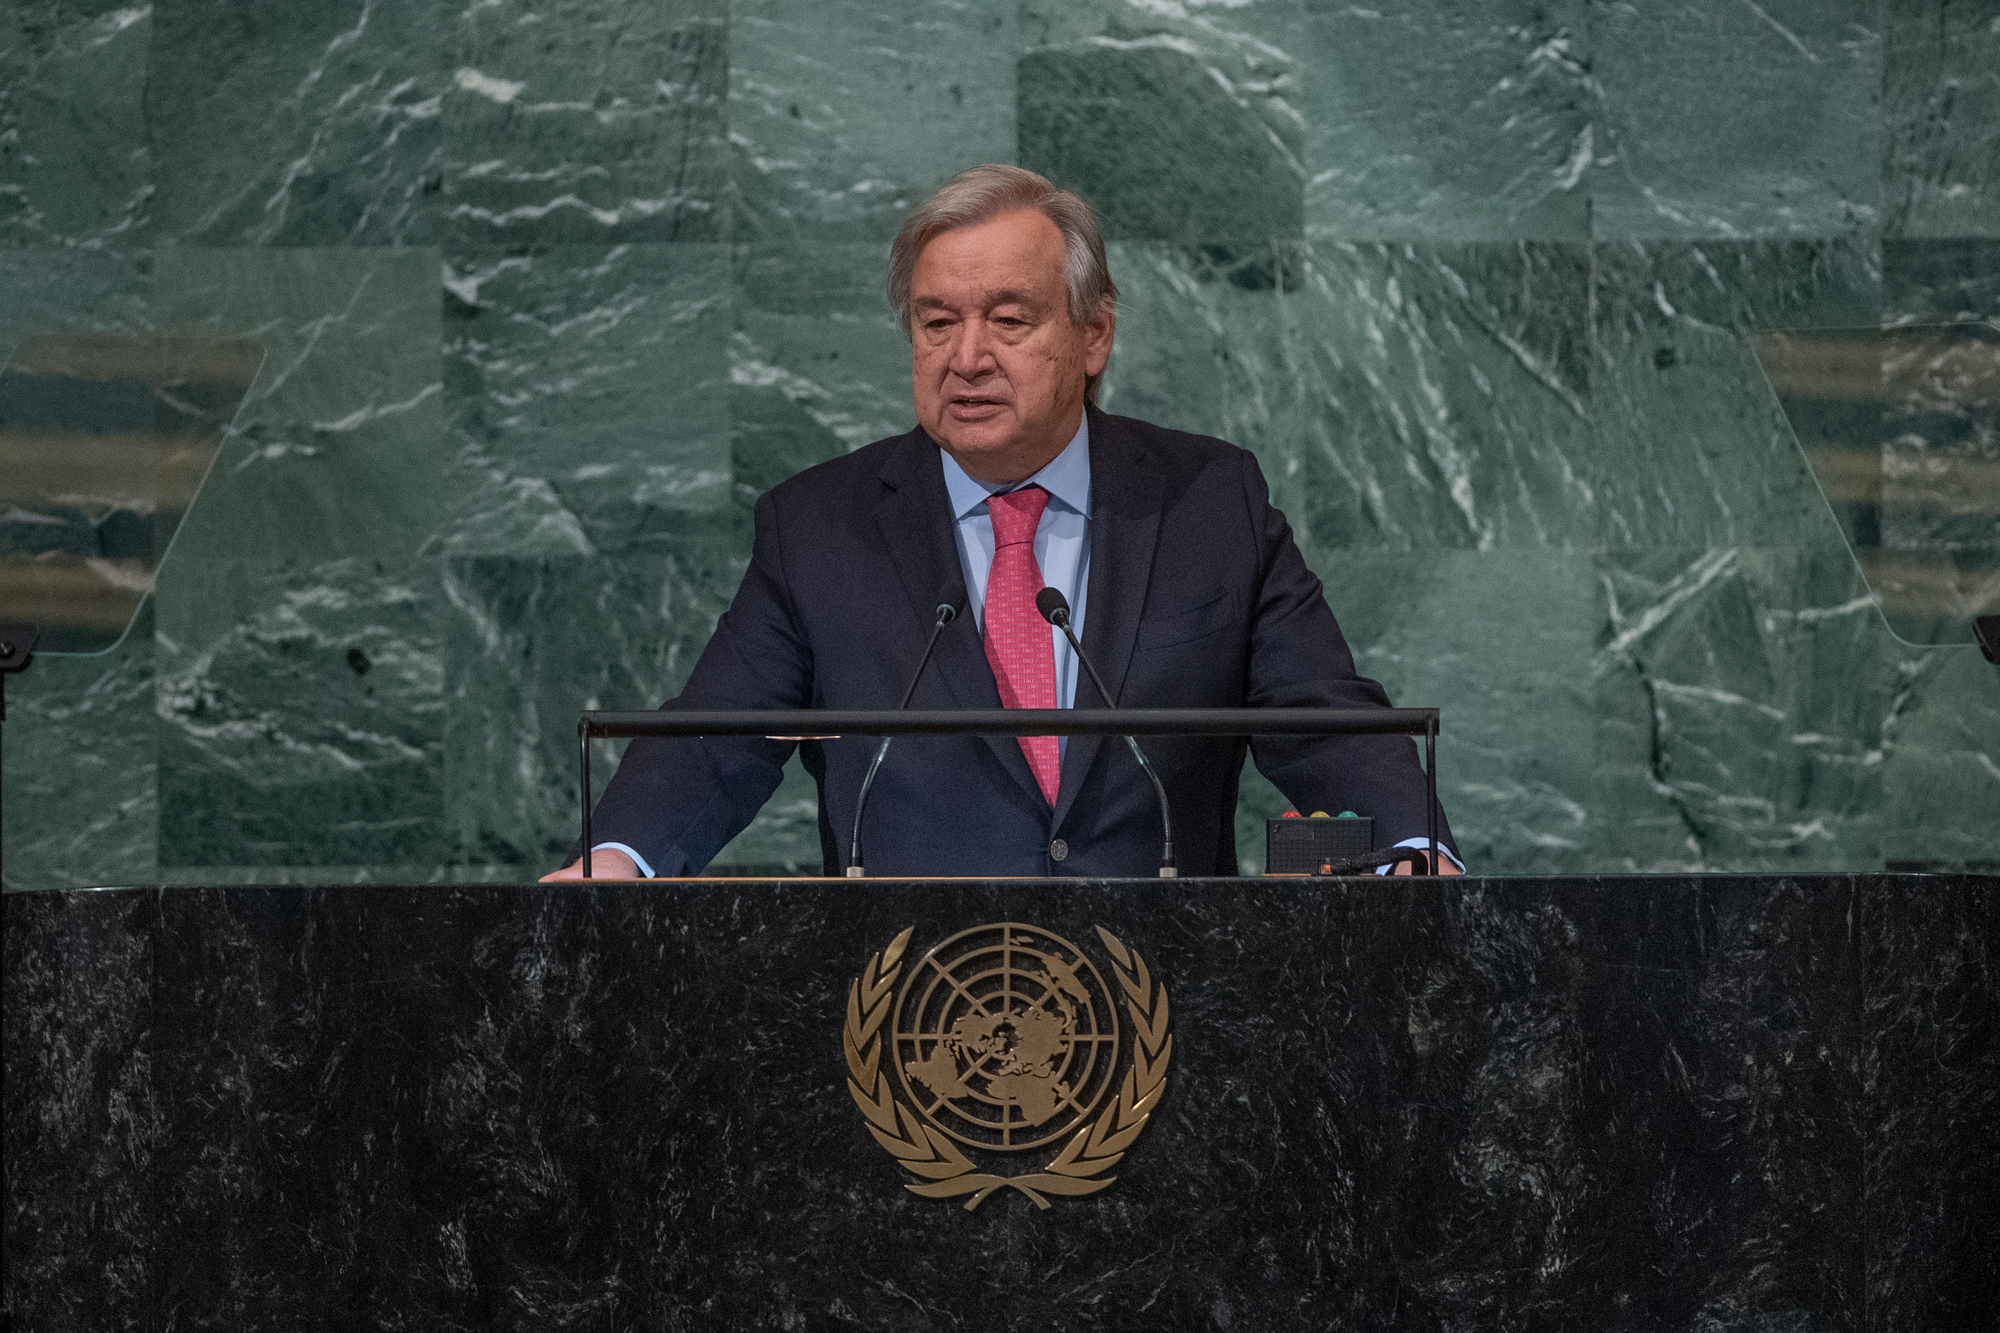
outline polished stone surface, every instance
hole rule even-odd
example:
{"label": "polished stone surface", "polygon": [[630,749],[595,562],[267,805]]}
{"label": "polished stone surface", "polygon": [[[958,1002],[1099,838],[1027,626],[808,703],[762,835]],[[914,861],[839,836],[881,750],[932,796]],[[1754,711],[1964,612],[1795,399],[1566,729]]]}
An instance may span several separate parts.
{"label": "polished stone surface", "polygon": [[149,16],[153,34],[143,94],[155,189],[147,214],[157,244],[210,247],[436,245],[443,151],[440,130],[451,30],[440,2],[383,5],[365,0],[335,0],[302,8],[250,7],[208,0],[165,0],[124,13]]}
{"label": "polished stone surface", "polygon": [[609,554],[674,544],[697,517],[730,503],[728,348],[730,326],[730,254],[721,245],[552,246],[527,254],[506,250],[453,250],[446,269],[443,400],[456,457],[447,476],[450,513],[429,527],[431,549],[478,555]]}
{"label": "polished stone surface", "polygon": [[1887,7],[1870,0],[1762,0],[1753,4],[1698,6],[1592,5],[1588,48],[1592,88],[1602,100],[1588,147],[1598,179],[1591,186],[1593,229],[1600,235],[1645,238],[1833,237],[1869,233],[1879,224],[1884,152],[1884,20]]}
{"label": "polished stone surface", "polygon": [[[2000,1318],[1992,1228],[2000,1223],[1999,880],[1975,876],[1666,876],[1508,881],[708,882],[575,888],[192,888],[11,895],[6,902],[6,1297],[18,1328],[1049,1328],[1980,1328]],[[907,926],[914,955],[961,928],[1005,919],[1056,931],[1107,967],[1094,927],[1113,930],[1168,992],[1174,1045],[1164,1100],[1104,1191],[1037,1209],[1010,1190],[972,1210],[913,1196],[849,1098],[840,1040],[850,981]]]}
{"label": "polished stone surface", "polygon": [[[1588,37],[1591,6],[1581,0],[1452,0],[1428,5],[1308,5],[1299,98],[1306,126],[1308,234],[1317,239],[1390,242],[1423,241],[1585,240],[1590,236],[1592,174],[1599,155]],[[1421,49],[1424,75],[1411,79],[1406,62]]]}
{"label": "polished stone surface", "polygon": [[[1697,0],[1662,7],[1563,0],[912,0],[328,1],[293,12],[206,0],[18,0],[0,8],[0,355],[51,332],[253,338],[267,358],[165,563],[144,635],[102,658],[45,658],[8,684],[2,882],[8,890],[119,884],[529,880],[570,836],[575,711],[653,705],[676,687],[741,573],[754,497],[797,469],[909,426],[907,350],[880,291],[887,242],[912,201],[958,166],[1017,160],[1079,185],[1104,212],[1124,304],[1104,398],[1110,409],[1227,437],[1256,452],[1361,659],[1401,702],[1443,709],[1442,793],[1479,868],[1497,873],[2000,867],[2000,676],[1950,623],[1932,636],[1891,633],[1801,447],[1819,444],[1751,354],[1759,335],[2000,320],[2000,119],[1991,3]],[[781,797],[717,863],[742,872],[814,866],[798,770]],[[1245,865],[1282,796],[1251,776],[1239,814]],[[1961,612],[1993,592],[1985,558],[1953,556]]]}
{"label": "polished stone surface", "polygon": [[450,70],[442,111],[444,172],[439,183],[445,232],[458,243],[502,245],[720,240],[727,234],[729,177],[725,122],[728,6],[723,0],[682,0],[636,5],[620,0],[565,0],[553,5],[506,0],[461,6],[455,15],[445,4],[408,4],[450,35],[439,73]]}

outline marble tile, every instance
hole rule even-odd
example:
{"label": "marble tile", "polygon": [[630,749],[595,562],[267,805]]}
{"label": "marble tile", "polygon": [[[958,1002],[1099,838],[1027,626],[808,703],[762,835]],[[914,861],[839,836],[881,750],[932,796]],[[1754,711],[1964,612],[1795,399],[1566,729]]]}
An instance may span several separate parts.
{"label": "marble tile", "polygon": [[[1652,1326],[1861,1329],[1866,1255],[1885,1230],[1865,1206],[1861,1166],[1868,1133],[1859,1116],[1825,1113],[1831,1105],[1867,1107],[1863,940],[1856,919],[1874,908],[1873,883],[1775,876],[1660,884],[1660,891],[1633,896],[1608,883],[1559,903],[1576,952],[1550,951],[1580,972],[1574,1036],[1584,1070],[1571,1103],[1578,1130],[1594,1188],[1551,1231],[1592,1237],[1589,1273],[1578,1277],[1607,1326],[1636,1329]],[[1641,1207],[1620,1206],[1616,1181],[1652,1181]]]}
{"label": "marble tile", "polygon": [[1579,664],[1588,661],[1598,625],[1590,557],[1585,553],[1535,549],[1399,554],[1322,552],[1320,570],[1362,675],[1381,681],[1397,705],[1440,707],[1439,792],[1470,871],[1489,874],[1575,873],[1597,863],[1599,834],[1593,814],[1591,691]]}
{"label": "marble tile", "polygon": [[1883,226],[1887,236],[1935,238],[2000,237],[2000,110],[2000,90],[1991,73],[2000,62],[2000,29],[1990,5],[1951,3],[1947,0],[1901,0],[1885,7],[1885,41],[1881,112],[1884,123]]}
{"label": "marble tile", "polygon": [[1589,36],[1590,74],[1599,100],[1592,146],[1597,171],[1590,185],[1592,234],[1604,238],[1713,238],[1836,237],[1870,234],[1881,222],[1882,125],[1876,98],[1883,82],[1882,7],[1871,0],[1749,0],[1738,4],[1596,6]]}
{"label": "marble tile", "polygon": [[453,252],[445,271],[445,412],[454,449],[446,521],[422,535],[430,552],[527,556],[608,552],[673,544],[686,519],[729,504],[726,343],[730,313],[728,252],[720,246],[620,245]]}
{"label": "marble tile", "polygon": [[1879,261],[1869,244],[1846,243],[1625,243],[1595,247],[1593,412],[1600,434],[1595,486],[1602,543],[1610,547],[1781,546],[1792,542],[1813,549],[1842,540],[1795,437],[1750,349],[1746,335],[1756,329],[1873,324],[1881,282]]}
{"label": "marble tile", "polygon": [[439,523],[443,504],[436,482],[447,458],[441,423],[435,249],[201,249],[177,246],[159,252],[154,313],[159,321],[197,332],[253,339],[265,348],[265,361],[200,496],[190,510],[164,568],[181,563],[205,568],[233,560],[368,558],[406,559]]}
{"label": "marble tile", "polygon": [[2000,322],[2000,239],[1918,239],[1888,238],[1882,243],[1884,265],[1882,324],[1980,321]]}
{"label": "marble tile", "polygon": [[1304,370],[1307,254],[1298,242],[1208,246],[1122,242],[1108,246],[1111,274],[1121,290],[1115,343],[1099,393],[1103,411],[1229,440],[1257,454],[1274,488],[1292,473],[1300,418],[1309,395]]}
{"label": "marble tile", "polygon": [[[581,709],[647,709],[678,693],[747,565],[747,532],[727,510],[684,534],[674,553],[593,558],[453,558],[445,563],[445,592],[453,611],[449,625],[450,699],[446,729],[446,791],[454,860],[496,867],[495,877],[529,879],[556,867],[575,842],[579,829],[576,718]],[[717,874],[761,866],[769,872],[818,874],[821,859],[815,786],[794,760],[785,782],[756,821],[717,856]],[[593,751],[593,786],[600,794],[614,772],[623,743],[597,742]]]}
{"label": "marble tile", "polygon": [[1588,289],[1587,254],[1579,247],[1528,244],[1458,247],[1315,246],[1307,288],[1314,343],[1306,421],[1301,428],[1309,530],[1316,546],[1384,549],[1593,545],[1591,457],[1595,447],[1584,294]]}
{"label": "marble tile", "polygon": [[1114,0],[1026,0],[1020,12],[1022,50],[1016,73],[1018,162],[1085,196],[1097,210],[1107,239],[1252,243],[1302,235],[1304,126],[1296,101],[1300,8],[1297,0],[1254,0],[1236,5],[1126,4]]}
{"label": "marble tile", "polygon": [[[473,995],[441,960],[484,952],[523,961],[488,913],[406,922],[327,911],[324,895],[310,890],[223,891],[187,888],[163,900],[158,948],[162,968],[182,981],[159,992],[153,1060],[157,1085],[182,1122],[159,1156],[160,1171],[175,1184],[155,1204],[161,1227],[203,1237],[200,1252],[171,1257],[156,1296],[162,1326],[211,1324],[326,1329],[357,1322],[387,1330],[469,1330],[494,1323],[475,1291],[474,1267],[486,1264],[482,1234],[468,1256],[463,1213],[430,1214],[441,1148],[455,1162],[499,1164],[488,1185],[513,1175],[517,1159],[464,1143],[452,1111],[498,1076],[491,1036],[455,1032],[415,1009],[389,1018],[398,1002],[474,1003]],[[423,1117],[420,1068],[450,1069],[431,1106],[449,1125],[385,1136],[365,1118],[323,1116],[324,1106],[342,1103]],[[551,974],[536,987],[562,1010],[567,977]],[[364,1171],[325,1171],[330,1159],[369,1163]],[[514,1139],[501,1111],[487,1124],[491,1134]],[[538,1031],[551,1015],[532,1001]],[[249,1220],[267,1209],[276,1216],[262,1225]],[[313,1226],[307,1212],[338,1222]],[[501,1024],[511,1034],[522,1015]]]}
{"label": "marble tile", "polygon": [[124,5],[115,0],[22,0],[0,13],[0,245],[25,246],[131,247],[149,242],[155,171],[143,106],[149,48],[154,30],[154,7]]}
{"label": "marble tile", "polygon": [[[1836,652],[1810,646],[1851,618],[1836,518],[1747,346],[1755,332],[2000,319],[1990,14],[1958,0],[1697,0],[1670,6],[1522,0],[1024,0],[1012,4],[630,0],[336,1],[291,13],[202,0],[20,0],[0,11],[0,356],[30,335],[69,330],[249,335],[269,349],[265,369],[160,575],[177,617],[248,567],[409,572],[417,559],[533,571],[596,558],[677,569],[689,604],[720,605],[733,590],[747,504],[783,475],[909,425],[907,350],[880,297],[885,241],[911,198],[960,165],[1009,159],[1056,172],[1104,208],[1126,297],[1104,405],[1252,448],[1320,573],[1376,670],[1465,714],[1443,770],[1460,831],[1494,866],[1569,867],[1570,801],[1588,809],[1584,865],[1986,864],[1989,676],[1965,649],[1901,649],[1876,629]],[[484,771],[476,709],[415,746],[466,757],[465,809],[414,797],[458,861],[333,830],[322,847],[180,840],[209,804],[167,802],[167,863],[148,845],[154,749],[184,742],[170,726],[131,755],[108,739],[101,786],[48,778],[9,803],[7,888],[132,878],[370,882],[522,877],[566,826],[567,720],[491,742],[536,777]],[[8,754],[44,755],[99,737],[146,689],[138,659],[20,678]],[[475,646],[451,660],[554,717],[643,658],[652,612],[608,621],[605,663],[576,646],[548,682],[509,686]],[[1600,648],[1658,611],[1670,685],[1752,699],[1786,719],[1725,702],[1699,727],[1694,693],[1657,712],[1637,671]],[[814,860],[807,783],[794,771],[775,811],[723,855],[741,869]],[[1638,619],[1577,640],[1576,561],[1593,552]],[[271,791],[319,771],[310,748],[250,765]],[[286,706],[353,720],[336,670]],[[1261,852],[1260,810],[1282,799],[1250,775],[1241,818],[1245,851]],[[171,750],[173,793],[207,791],[210,757]],[[1561,712],[1525,750],[1498,739],[1521,709]],[[1678,802],[1721,831],[1690,851]],[[276,587],[241,603],[244,634],[269,612]],[[239,644],[231,671],[282,673]],[[1650,735],[1659,716],[1672,724],[1661,777]],[[1460,620],[1507,657],[1475,660]]]}
{"label": "marble tile", "polygon": [[20,1326],[141,1331],[157,1328],[152,1302],[161,1267],[143,1236],[153,1227],[157,1194],[148,1177],[171,1133],[172,1107],[160,1100],[148,1052],[152,1043],[158,901],[146,893],[65,895],[10,894],[7,899],[4,966],[6,1003],[0,1013],[8,1109],[4,1130],[9,1195],[53,1205],[30,1225],[9,1226],[5,1305]]}
{"label": "marble tile", "polygon": [[145,91],[145,125],[158,165],[157,227],[163,244],[260,246],[435,245],[440,237],[438,194],[443,163],[440,122],[449,69],[447,6],[440,0],[338,0],[306,7],[248,7],[223,0],[158,0]]}
{"label": "marble tile", "polygon": [[1587,254],[1580,248],[1525,245],[1406,247],[1316,245],[1306,248],[1118,246],[1112,269],[1124,292],[1119,343],[1105,380],[1105,409],[1228,439],[1258,453],[1278,506],[1287,512],[1308,552],[1534,545],[1570,546],[1594,543],[1586,338]]}
{"label": "marble tile", "polygon": [[[1382,683],[1397,706],[1441,708],[1438,793],[1473,874],[1525,875],[1576,872],[1598,861],[1593,807],[1591,689],[1576,664],[1589,660],[1598,623],[1594,576],[1588,554],[1533,549],[1396,553],[1320,550],[1314,562],[1361,674]],[[1277,790],[1246,766],[1237,819],[1238,854],[1245,874],[1259,874],[1264,862],[1264,818],[1282,814],[1288,804]]]}
{"label": "marble tile", "polygon": [[1601,155],[1600,90],[1591,66],[1592,7],[1580,0],[1456,0],[1358,5],[1316,0],[1305,28],[1301,104],[1306,129],[1306,231],[1314,241],[1400,242],[1582,240],[1590,236],[1590,190]]}
{"label": "marble tile", "polygon": [[727,7],[721,0],[672,0],[637,6],[621,0],[503,0],[466,5],[456,16],[455,54],[443,106],[444,167],[442,201],[448,237],[458,245],[579,244],[726,240],[728,160],[725,136],[728,52]]}
{"label": "marble tile", "polygon": [[907,432],[913,425],[909,342],[887,304],[885,249],[875,245],[803,245],[739,248],[735,263],[735,326],[729,348],[729,409],[733,485],[738,503],[747,509],[764,490],[805,468],[878,440]]}
{"label": "marble tile", "polygon": [[159,856],[165,866],[254,865],[346,865],[444,860],[442,744],[446,710],[440,591],[434,566],[357,558],[337,561],[277,560],[179,566],[159,581],[155,690],[161,802]]}
{"label": "marble tile", "polygon": [[1861,919],[1864,969],[1864,1070],[1871,1113],[1863,1123],[1865,1207],[1873,1223],[1865,1276],[1870,1328],[1899,1333],[1987,1324],[1994,1320],[1993,1257],[1988,1239],[2000,1222],[2000,1162],[1990,1148],[2000,1135],[2000,1056],[1992,1039],[1991,997],[2000,993],[2000,911],[1992,880],[1971,883],[1929,875],[1903,878],[1865,904]]}
{"label": "marble tile", "polygon": [[154,267],[153,253],[143,250],[0,247],[0,357],[10,358],[25,338],[61,332],[134,332],[149,329]]}
{"label": "marble tile", "polygon": [[[34,1325],[465,1328],[510,1324],[1079,1328],[1563,1327],[1943,1328],[1991,1323],[1993,1011],[1991,883],[1968,876],[1766,876],[1292,885],[1190,880],[1163,917],[1156,890],[1127,884],[701,884],[560,889],[223,889],[9,898],[6,1062],[11,1175],[21,1232],[6,1275],[13,1312]],[[1174,1050],[1164,1100],[1105,1192],[1039,1209],[1006,1192],[969,1211],[916,1196],[845,1097],[836,1033],[855,972],[905,926],[919,950],[974,921],[1028,921],[1096,951],[1095,925],[1115,931],[1170,993]]]}
{"label": "marble tile", "polygon": [[[1596,862],[1597,846],[1593,820],[1591,690],[1573,664],[1588,660],[1596,628],[1596,599],[1588,556],[1542,549],[1408,554],[1320,551],[1315,562],[1361,675],[1380,681],[1398,706],[1440,707],[1439,794],[1470,870],[1485,874],[1573,873]],[[1288,803],[1266,782],[1247,768],[1237,820],[1238,851],[1247,875],[1262,870],[1265,817],[1282,814]]]}
{"label": "marble tile", "polygon": [[731,239],[756,245],[888,242],[908,209],[948,176],[971,165],[1015,161],[1014,6],[931,0],[886,7],[868,0],[825,0],[808,8],[778,0],[733,0],[729,7],[729,132],[736,202]]}
{"label": "marble tile", "polygon": [[1850,556],[1839,547],[1808,550],[1746,547],[1604,552],[1598,559],[1603,625],[1592,667],[1596,726],[1592,816],[1601,840],[1597,861],[1650,872],[1724,867],[1807,871],[1878,865],[1892,817],[1885,799],[1883,720],[1891,710],[1889,635]]}
{"label": "marble tile", "polygon": [[1898,643],[1892,653],[1891,699],[1882,724],[1885,825],[1882,850],[1887,861],[1923,867],[1971,867],[1989,871],[2000,864],[2000,671],[1969,644],[1915,650]]}
{"label": "marble tile", "polygon": [[[379,886],[393,884],[451,885],[515,883],[527,879],[522,866],[456,863],[434,859],[449,852],[434,845],[391,852],[411,859],[398,860],[375,859],[353,863],[290,863],[174,864],[161,866],[157,881],[168,887],[281,887],[297,889],[335,885]],[[236,849],[223,848],[221,854],[237,855]],[[278,855],[290,855],[289,848],[279,847]]]}
{"label": "marble tile", "polygon": [[[1630,332],[1655,315],[1682,319],[1739,334],[1774,328],[1862,327],[1877,324],[1884,282],[1882,247],[1870,238],[1833,238],[1790,241],[1605,241],[1591,248],[1599,307],[1597,334],[1604,341],[1616,330]],[[1661,296],[1675,309],[1672,316],[1659,307]]]}
{"label": "marble tile", "polygon": [[122,642],[108,652],[87,656],[39,653],[27,671],[6,677],[6,720],[0,731],[6,796],[1,825],[5,891],[147,883],[157,880],[158,794],[153,709],[153,615],[145,607]]}

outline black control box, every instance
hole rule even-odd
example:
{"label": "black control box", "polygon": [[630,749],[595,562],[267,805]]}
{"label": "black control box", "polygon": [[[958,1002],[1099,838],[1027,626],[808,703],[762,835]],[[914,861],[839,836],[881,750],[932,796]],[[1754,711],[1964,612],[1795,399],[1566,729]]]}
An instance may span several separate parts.
{"label": "black control box", "polygon": [[1334,817],[1294,817],[1268,818],[1265,874],[1312,874],[1326,861],[1363,857],[1373,850],[1373,817],[1350,816]]}

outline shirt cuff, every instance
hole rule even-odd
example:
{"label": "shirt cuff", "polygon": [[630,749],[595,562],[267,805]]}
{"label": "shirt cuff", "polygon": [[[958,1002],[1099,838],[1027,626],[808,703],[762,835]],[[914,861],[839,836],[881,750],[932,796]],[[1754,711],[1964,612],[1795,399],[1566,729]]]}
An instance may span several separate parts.
{"label": "shirt cuff", "polygon": [[631,859],[644,878],[652,879],[656,877],[651,867],[644,857],[629,845],[617,842],[605,842],[592,845],[592,851],[614,850],[623,853]]}
{"label": "shirt cuff", "polygon": [[[1432,844],[1428,838],[1415,837],[1406,839],[1394,844],[1394,848],[1410,848],[1429,849]],[[1463,873],[1466,869],[1457,856],[1448,848],[1438,848],[1441,854]],[[1375,872],[1379,877],[1390,874],[1391,866],[1381,866]]]}

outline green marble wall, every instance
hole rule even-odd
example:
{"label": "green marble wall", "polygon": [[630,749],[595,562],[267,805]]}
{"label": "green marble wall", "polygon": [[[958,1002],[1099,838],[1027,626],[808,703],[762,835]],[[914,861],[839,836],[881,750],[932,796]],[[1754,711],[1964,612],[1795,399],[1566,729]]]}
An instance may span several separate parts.
{"label": "green marble wall", "polygon": [[[886,242],[910,200],[963,164],[1018,160],[1082,189],[1102,208],[1125,301],[1105,405],[1256,449],[1365,665],[1400,701],[1444,708],[1443,790],[1474,864],[1499,871],[1865,869],[1890,861],[2000,864],[2000,673],[1968,646],[1908,647],[1889,635],[1747,344],[1750,332],[2000,316],[2000,8],[1951,0],[1700,0],[1668,6],[1572,0],[995,0],[312,0],[11,0],[0,12],[0,353],[36,332],[146,330],[256,337],[265,367],[132,635],[106,656],[43,659],[7,687],[5,887],[180,881],[512,879],[538,874],[571,834],[574,711],[651,704],[681,681],[744,567],[749,502],[778,477],[909,424],[907,356],[879,291]],[[739,867],[817,864],[809,783],[794,781],[723,859]],[[1253,782],[1242,819],[1248,858],[1273,792]]]}

